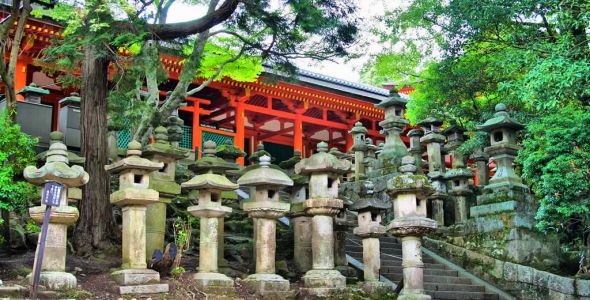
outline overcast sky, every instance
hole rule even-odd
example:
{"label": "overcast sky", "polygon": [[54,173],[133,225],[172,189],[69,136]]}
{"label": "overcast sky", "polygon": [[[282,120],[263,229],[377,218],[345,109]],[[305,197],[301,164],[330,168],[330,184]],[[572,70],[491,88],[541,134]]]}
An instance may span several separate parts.
{"label": "overcast sky", "polygon": [[[368,54],[363,57],[349,61],[344,61],[342,58],[334,62],[325,61],[320,63],[309,60],[303,60],[297,61],[297,65],[302,68],[327,75],[347,80],[358,82],[360,77],[359,73],[362,66],[370,57],[370,55],[380,52],[380,45],[373,43],[360,50]],[[361,32],[359,36],[366,40],[370,40],[371,36],[368,31],[374,23],[375,18],[382,15],[386,8],[391,8],[402,4],[403,0],[352,0],[357,2],[359,7],[358,15],[361,19],[360,28]],[[191,20],[198,16],[194,7],[178,2],[171,7],[168,22],[178,22]],[[353,49],[358,51],[360,49]]]}

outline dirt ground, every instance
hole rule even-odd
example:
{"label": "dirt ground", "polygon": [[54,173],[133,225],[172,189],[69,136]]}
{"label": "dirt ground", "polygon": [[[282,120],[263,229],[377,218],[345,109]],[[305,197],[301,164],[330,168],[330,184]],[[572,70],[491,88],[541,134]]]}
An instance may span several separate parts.
{"label": "dirt ground", "polygon": [[[43,298],[99,299],[208,299],[205,294],[197,289],[191,279],[192,274],[198,264],[198,257],[189,255],[184,257],[181,264],[187,271],[178,278],[166,277],[162,278],[160,282],[169,284],[170,292],[166,294],[140,295],[129,295],[121,296],[118,291],[118,285],[108,277],[113,269],[119,267],[121,263],[121,258],[110,255],[101,255],[85,258],[68,254],[66,266],[66,271],[75,274],[78,280],[78,289],[74,290],[48,294]],[[31,272],[34,258],[34,251],[28,251],[15,253],[0,252],[0,278],[5,286],[18,285],[29,288],[26,277]],[[237,279],[236,284],[236,294],[230,298],[234,299],[257,299],[248,293]],[[22,296],[26,297],[29,292],[25,292]]]}

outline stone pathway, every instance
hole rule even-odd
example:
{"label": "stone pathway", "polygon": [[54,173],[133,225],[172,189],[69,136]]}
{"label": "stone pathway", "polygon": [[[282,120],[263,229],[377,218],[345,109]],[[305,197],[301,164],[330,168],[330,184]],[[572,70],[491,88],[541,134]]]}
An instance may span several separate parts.
{"label": "stone pathway", "polygon": [[[444,265],[435,261],[433,258],[423,253],[425,289],[427,294],[431,295],[435,299],[487,299],[492,300],[499,299],[498,295],[490,292],[486,292],[485,287],[472,282],[469,278],[461,277],[457,271],[449,269]],[[398,284],[402,278],[402,262],[401,258],[402,254],[401,245],[397,238],[391,237],[380,238],[381,252],[381,275]],[[362,244],[360,239],[352,234],[348,234],[346,248],[347,254],[362,262]]]}

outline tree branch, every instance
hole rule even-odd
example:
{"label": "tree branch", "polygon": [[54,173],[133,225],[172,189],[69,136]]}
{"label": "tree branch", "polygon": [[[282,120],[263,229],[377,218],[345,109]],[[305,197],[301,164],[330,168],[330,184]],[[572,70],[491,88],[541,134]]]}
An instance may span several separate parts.
{"label": "tree branch", "polygon": [[202,83],[197,87],[191,90],[186,92],[186,96],[190,96],[200,91],[206,87],[217,78],[220,74],[223,68],[228,64],[236,61],[242,56],[245,51],[245,47],[242,47],[242,48],[238,54],[230,59],[227,60],[220,64],[220,65],[216,71],[212,76]]}
{"label": "tree branch", "polygon": [[[164,40],[168,40],[183,37],[194,34],[204,32],[230,18],[241,1],[239,0],[227,0],[216,10],[212,10],[202,17],[191,21],[167,24],[147,24],[147,30],[160,39]],[[219,1],[213,1],[217,3]]]}

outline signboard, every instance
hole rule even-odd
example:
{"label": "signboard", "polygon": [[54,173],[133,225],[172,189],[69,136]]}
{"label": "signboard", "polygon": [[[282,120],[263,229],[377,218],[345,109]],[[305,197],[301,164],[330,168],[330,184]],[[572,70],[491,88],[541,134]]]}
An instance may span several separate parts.
{"label": "signboard", "polygon": [[41,200],[41,204],[46,206],[42,228],[40,237],[38,241],[38,248],[37,255],[34,266],[33,283],[31,293],[31,298],[36,299],[37,295],[44,252],[45,244],[47,236],[48,226],[51,214],[51,210],[52,206],[59,206],[62,194],[65,192],[65,185],[51,181],[44,184]]}
{"label": "signboard", "polygon": [[61,196],[64,191],[64,185],[61,184],[56,182],[48,182],[46,183],[45,183],[41,200],[41,204],[44,205],[55,206],[59,206],[60,204]]}

